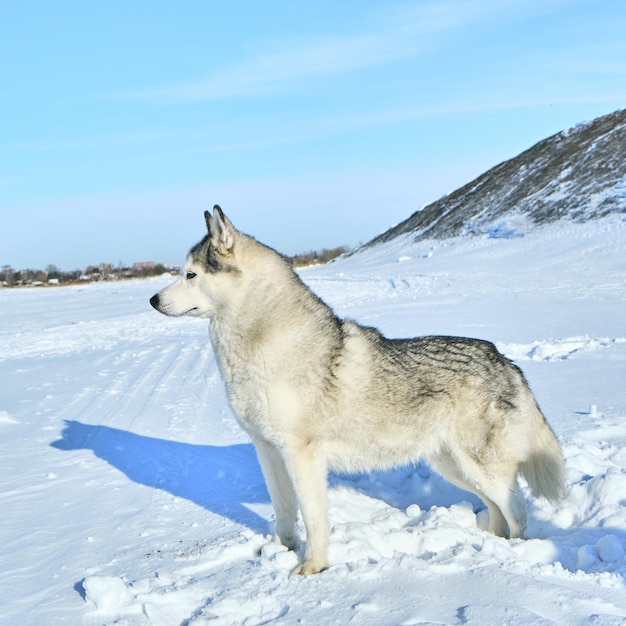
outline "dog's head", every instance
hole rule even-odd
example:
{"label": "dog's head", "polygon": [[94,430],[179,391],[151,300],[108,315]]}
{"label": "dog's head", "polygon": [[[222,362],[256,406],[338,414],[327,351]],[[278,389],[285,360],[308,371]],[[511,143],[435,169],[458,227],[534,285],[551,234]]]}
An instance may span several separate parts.
{"label": "dog's head", "polygon": [[152,297],[149,302],[157,311],[170,316],[181,316],[186,315],[203,318],[208,318],[235,293],[235,283],[241,275],[236,254],[245,236],[238,232],[217,204],[212,215],[205,210],[205,218],[208,231],[207,235],[191,249],[187,257],[179,279]]}

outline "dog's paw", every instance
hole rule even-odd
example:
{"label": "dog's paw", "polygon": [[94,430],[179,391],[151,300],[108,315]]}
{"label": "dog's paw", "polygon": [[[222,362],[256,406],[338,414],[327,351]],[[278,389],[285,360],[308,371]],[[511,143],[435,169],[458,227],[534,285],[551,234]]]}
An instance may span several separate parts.
{"label": "dog's paw", "polygon": [[312,560],[307,560],[292,570],[291,575],[301,575],[305,576],[320,573],[328,568],[328,564],[325,562],[320,562]]}
{"label": "dog's paw", "polygon": [[285,546],[287,549],[295,551],[299,547],[300,543],[299,538],[292,534],[280,536],[277,534],[272,537],[272,543]]}
{"label": "dog's paw", "polygon": [[285,537],[274,537],[274,543],[278,543],[283,546],[289,550],[297,550],[300,543],[297,537],[291,536]]}

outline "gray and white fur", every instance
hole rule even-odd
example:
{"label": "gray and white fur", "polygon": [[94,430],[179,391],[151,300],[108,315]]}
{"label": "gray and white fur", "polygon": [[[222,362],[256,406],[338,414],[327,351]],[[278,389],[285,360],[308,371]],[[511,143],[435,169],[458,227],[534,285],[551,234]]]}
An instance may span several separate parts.
{"label": "gray and white fur", "polygon": [[424,459],[447,480],[479,496],[489,508],[489,531],[503,537],[523,537],[526,523],[526,505],[517,477],[523,475],[534,493],[555,502],[564,495],[564,463],[560,445],[539,408],[520,369],[498,352],[492,342],[462,337],[430,336],[407,339],[387,339],[377,330],[340,318],[303,283],[280,254],[237,230],[217,205],[212,214],[205,212],[208,233],[189,253],[180,279],[151,298],[150,303],[163,314],[175,316],[187,315],[210,319],[210,338],[234,413],[254,443],[276,514],[275,541],[293,549],[298,545],[295,529],[299,504],[308,537],[304,560],[293,573],[314,574],[327,568],[328,522],[327,471],[362,471],[388,468]]}

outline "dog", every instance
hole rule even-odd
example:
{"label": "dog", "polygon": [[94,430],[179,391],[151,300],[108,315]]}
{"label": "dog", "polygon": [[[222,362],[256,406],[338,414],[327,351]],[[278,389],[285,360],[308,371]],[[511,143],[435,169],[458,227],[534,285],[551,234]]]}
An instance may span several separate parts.
{"label": "dog", "polygon": [[275,541],[294,550],[297,546],[296,526],[298,503],[308,537],[303,561],[292,572],[310,576],[327,568],[328,529],[327,471],[356,472],[388,468],[424,459],[433,469],[458,486],[480,496],[489,510],[489,531],[503,537],[523,537],[526,523],[526,503],[517,478],[521,474],[535,494],[555,502],[564,496],[564,461],[560,444],[541,411],[521,370],[487,341],[463,337],[429,336],[406,339],[387,339],[377,330],[340,317],[305,285],[280,254],[235,228],[217,204],[212,213],[205,211],[207,234],[190,251],[179,279],[149,299],[155,310],[170,316],[192,316],[210,320],[210,338],[233,412],[254,443],[275,512]]}

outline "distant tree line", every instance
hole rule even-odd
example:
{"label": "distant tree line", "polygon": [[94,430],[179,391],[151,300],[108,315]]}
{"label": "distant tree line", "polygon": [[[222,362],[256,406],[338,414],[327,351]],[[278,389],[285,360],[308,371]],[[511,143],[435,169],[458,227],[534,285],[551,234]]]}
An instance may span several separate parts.
{"label": "distant tree line", "polygon": [[[26,286],[61,285],[107,280],[105,281],[156,276],[166,273],[179,274],[180,268],[176,266],[168,266],[160,263],[147,262],[136,263],[131,266],[124,266],[121,262],[116,266],[106,263],[90,266],[82,270],[63,271],[53,264],[49,265],[43,270],[29,269],[15,270],[9,265],[2,266],[0,273],[0,285],[5,287]],[[349,247],[341,246],[330,249],[325,248],[320,251],[312,251],[285,257],[290,264],[295,267],[326,263],[340,255],[349,251]]]}
{"label": "distant tree line", "polygon": [[48,265],[45,270],[28,269],[16,270],[9,265],[4,265],[0,271],[0,285],[5,287],[24,286],[58,285],[108,280],[116,280],[134,278],[140,278],[160,275],[166,273],[178,273],[179,268],[156,263],[146,263],[138,264],[128,267],[120,263],[117,267],[107,263],[90,266],[82,270],[62,271],[54,265]]}
{"label": "distant tree line", "polygon": [[347,253],[350,249],[346,245],[334,248],[325,248],[320,251],[311,251],[291,256],[287,256],[285,257],[290,264],[295,267],[299,267],[317,264],[324,264],[343,254]]}

